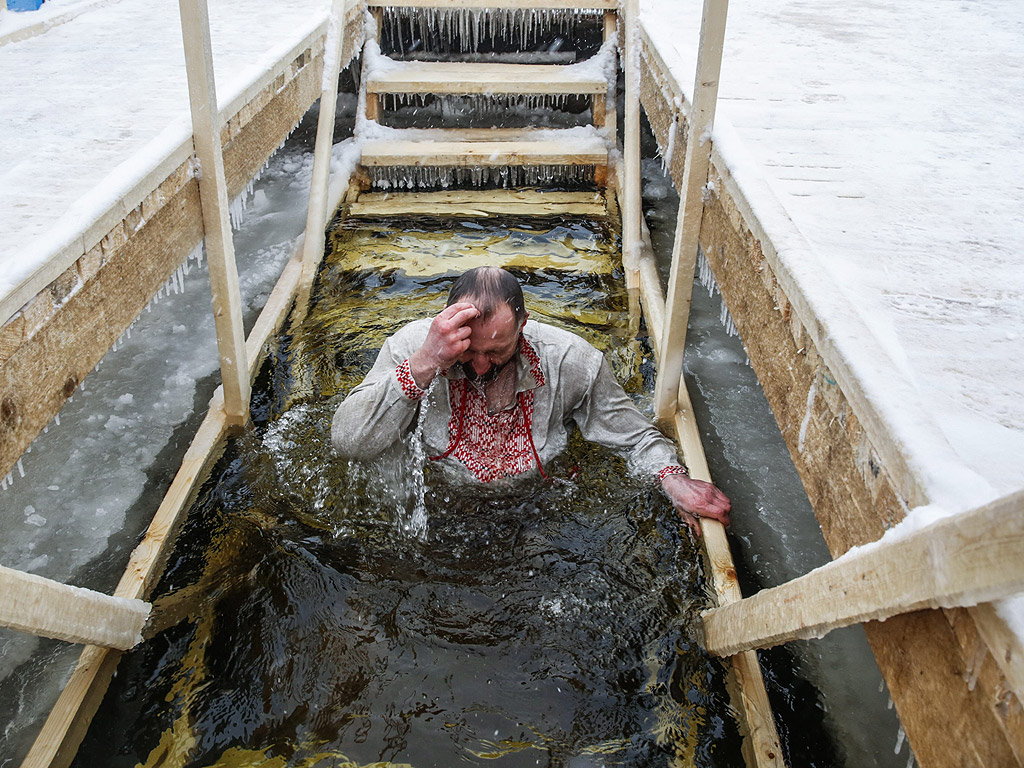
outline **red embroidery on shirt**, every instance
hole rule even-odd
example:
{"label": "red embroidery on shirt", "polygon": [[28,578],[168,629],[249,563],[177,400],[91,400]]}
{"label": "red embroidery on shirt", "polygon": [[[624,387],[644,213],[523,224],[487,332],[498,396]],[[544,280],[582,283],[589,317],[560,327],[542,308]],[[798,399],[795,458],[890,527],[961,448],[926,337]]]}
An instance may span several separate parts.
{"label": "red embroidery on shirt", "polygon": [[658,472],[658,480],[664,480],[665,477],[669,475],[680,474],[687,474],[687,471],[685,467],[677,465],[669,465]]}
{"label": "red embroidery on shirt", "polygon": [[407,359],[396,368],[396,373],[397,379],[403,391],[408,398],[414,400],[422,399],[426,391],[422,389],[416,384],[414,379],[411,374],[411,370],[409,360]]}
{"label": "red embroidery on shirt", "polygon": [[[484,482],[524,473],[534,466],[545,476],[532,436],[532,421],[534,406],[534,389],[518,392],[516,406],[494,414],[488,413],[485,395],[474,387],[464,378],[448,382],[452,413],[449,423],[450,441],[445,453],[430,459],[437,460],[451,455],[465,465],[476,478]],[[519,352],[530,366],[530,371],[538,386],[544,385],[545,381],[538,356],[524,336],[520,339]]]}

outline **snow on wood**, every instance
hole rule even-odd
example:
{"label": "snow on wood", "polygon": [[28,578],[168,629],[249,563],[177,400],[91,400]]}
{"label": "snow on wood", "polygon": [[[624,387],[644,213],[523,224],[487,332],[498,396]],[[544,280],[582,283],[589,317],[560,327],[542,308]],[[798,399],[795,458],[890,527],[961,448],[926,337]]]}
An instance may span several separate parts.
{"label": "snow on wood", "polygon": [[127,600],[0,566],[0,625],[29,633],[76,643],[96,645],[124,650],[129,649],[142,640],[142,632],[150,613],[150,605],[140,600]]}
{"label": "snow on wood", "polygon": [[1024,587],[1024,562],[1019,555],[1024,548],[1024,492],[1019,492],[969,512],[949,517],[911,534],[852,549],[839,558],[781,586],[761,591],[750,598],[704,612],[706,647],[715,655],[730,655],[742,650],[767,647],[794,639],[820,637],[835,628],[870,620],[883,620],[897,614],[925,608],[970,606],[1012,594]]}

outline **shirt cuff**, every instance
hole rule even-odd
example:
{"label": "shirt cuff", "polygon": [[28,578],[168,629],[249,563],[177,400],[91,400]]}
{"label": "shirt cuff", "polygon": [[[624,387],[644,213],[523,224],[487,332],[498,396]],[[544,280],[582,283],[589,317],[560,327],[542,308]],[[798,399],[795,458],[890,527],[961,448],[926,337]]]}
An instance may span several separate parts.
{"label": "shirt cuff", "polygon": [[396,368],[396,376],[403,392],[409,400],[420,400],[426,394],[426,390],[420,388],[416,383],[412,375],[409,360],[407,359]]}
{"label": "shirt cuff", "polygon": [[658,477],[659,481],[663,481],[666,476],[680,474],[688,474],[686,467],[679,465],[668,465],[658,472]]}

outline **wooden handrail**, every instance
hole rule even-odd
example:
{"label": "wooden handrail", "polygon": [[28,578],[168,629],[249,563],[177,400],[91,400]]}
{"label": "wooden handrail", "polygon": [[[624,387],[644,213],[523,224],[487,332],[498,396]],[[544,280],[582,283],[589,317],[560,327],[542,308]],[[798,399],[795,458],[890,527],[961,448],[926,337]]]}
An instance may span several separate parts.
{"label": "wooden handrail", "polygon": [[970,606],[1019,593],[1024,585],[1024,490],[968,512],[945,519],[893,541],[882,541],[852,550],[840,558],[788,582],[737,602],[704,612],[707,650],[717,655],[730,655],[742,650],[769,647],[795,639],[820,637],[836,628],[926,608]]}

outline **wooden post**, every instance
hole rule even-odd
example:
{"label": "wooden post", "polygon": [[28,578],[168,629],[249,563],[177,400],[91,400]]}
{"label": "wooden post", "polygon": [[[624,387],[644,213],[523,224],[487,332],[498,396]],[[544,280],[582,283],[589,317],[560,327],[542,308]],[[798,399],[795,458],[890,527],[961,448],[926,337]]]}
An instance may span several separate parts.
{"label": "wooden post", "polygon": [[711,149],[710,137],[714,121],[725,29],[728,0],[704,0],[697,67],[694,84],[692,106],[688,122],[685,164],[674,241],[672,262],[666,301],[666,331],[662,340],[659,369],[655,389],[655,412],[659,421],[671,419],[676,410],[677,395],[683,368],[683,357],[701,220],[703,215],[703,195],[707,180]]}
{"label": "wooden post", "polygon": [[88,589],[68,585],[39,576],[0,566],[0,625],[32,634],[66,641],[126,650],[138,644],[152,606],[140,600],[124,600]]}
{"label": "wooden post", "polygon": [[[609,81],[605,101],[605,115],[604,122],[609,145],[616,146],[617,142],[617,69]],[[607,42],[617,35],[619,17],[617,11],[611,10],[605,10],[603,20],[603,41]],[[624,42],[620,40],[618,44],[620,49]]]}
{"label": "wooden post", "polygon": [[193,128],[194,145],[200,168],[199,184],[210,276],[212,298],[224,392],[225,411],[231,425],[242,425],[247,421],[250,389],[245,352],[240,293],[229,216],[229,206],[220,138],[223,121],[217,105],[207,4],[205,0],[179,0]]}
{"label": "wooden post", "polygon": [[328,31],[325,45],[321,95],[303,249],[303,284],[311,286],[315,272],[324,254],[324,231],[328,214],[327,203],[339,76],[343,47],[345,18],[344,13],[345,5],[344,0],[333,0],[328,21]]}
{"label": "wooden post", "polygon": [[640,310],[639,299],[639,264],[641,244],[641,225],[640,151],[639,128],[640,90],[638,10],[638,0],[627,0],[624,4],[622,47],[625,67],[623,171],[622,185],[623,197],[621,210],[623,263],[629,303],[630,332],[638,330]]}
{"label": "wooden post", "polygon": [[727,655],[746,649],[768,647],[794,639],[820,637],[835,628],[872,620],[882,620],[897,614],[927,608],[968,606],[1018,593],[1024,585],[1024,490],[974,510],[942,520],[891,543],[883,542],[857,550],[785,584],[704,613],[707,649],[717,655]]}

